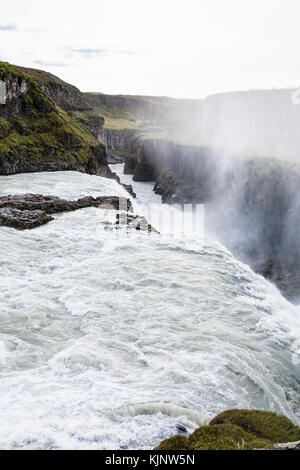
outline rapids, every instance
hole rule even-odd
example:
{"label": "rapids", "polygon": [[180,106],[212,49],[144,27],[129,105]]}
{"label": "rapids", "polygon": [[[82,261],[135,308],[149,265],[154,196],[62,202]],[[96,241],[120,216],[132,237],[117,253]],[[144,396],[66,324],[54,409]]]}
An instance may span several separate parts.
{"label": "rapids", "polygon": [[[257,408],[282,413],[300,425],[300,308],[289,303],[272,284],[233,257],[227,249],[214,240],[204,239],[190,233],[186,238],[170,237],[167,229],[160,235],[125,230],[111,231],[104,222],[114,220],[116,213],[94,208],[55,215],[55,220],[37,229],[22,232],[0,226],[0,449],[152,449],[163,439],[177,433],[176,425],[181,424],[190,432],[223,410],[231,408]],[[0,176],[0,195],[30,192],[55,195],[69,199],[90,195],[129,195],[115,181],[74,172],[59,172]],[[118,171],[124,183],[133,184],[137,197],[135,208],[140,214],[151,203],[160,204],[160,198],[153,193],[151,183],[132,183],[131,177],[121,175],[122,165],[114,165],[113,171]]]}

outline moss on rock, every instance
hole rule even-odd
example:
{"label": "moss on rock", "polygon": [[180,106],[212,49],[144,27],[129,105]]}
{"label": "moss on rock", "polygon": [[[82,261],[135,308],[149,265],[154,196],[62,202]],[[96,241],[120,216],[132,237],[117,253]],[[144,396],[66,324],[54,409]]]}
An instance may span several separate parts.
{"label": "moss on rock", "polygon": [[[81,125],[78,121],[57,105],[53,98],[46,93],[37,79],[42,72],[22,69],[0,61],[0,79],[5,81],[7,88],[11,91],[5,104],[0,106],[0,174],[8,174],[26,171],[38,171],[66,169],[78,170],[94,174],[108,173],[107,168],[105,147],[101,144],[97,140],[85,126]],[[44,71],[43,82],[48,75]],[[24,82],[26,86],[24,91]]]}
{"label": "moss on rock", "polygon": [[230,424],[220,424],[222,425],[204,426],[196,430],[188,439],[188,445],[190,450],[250,450],[254,448],[258,448],[273,447],[269,441],[261,439],[251,434],[246,432],[238,426]]}
{"label": "moss on rock", "polygon": [[11,129],[11,124],[5,119],[0,117],[0,139],[6,138],[9,133]]}
{"label": "moss on rock", "polygon": [[231,424],[238,426],[248,432],[260,438],[269,440],[273,442],[291,442],[300,440],[300,428],[294,425],[288,418],[269,411],[247,410],[241,410],[235,409],[223,412],[211,421],[210,425]]}
{"label": "moss on rock", "polygon": [[158,450],[190,450],[189,443],[188,445],[188,440],[185,436],[179,435],[177,435],[172,437],[161,442],[161,444],[155,449]]}
{"label": "moss on rock", "polygon": [[184,436],[175,436],[165,440],[155,449],[158,450],[248,450],[265,448],[266,449],[274,449],[274,444],[281,442],[292,442],[300,440],[300,428],[294,425],[288,418],[276,414],[272,412],[255,410],[229,410],[222,413],[212,420],[208,426],[203,426],[199,428],[187,438]]}

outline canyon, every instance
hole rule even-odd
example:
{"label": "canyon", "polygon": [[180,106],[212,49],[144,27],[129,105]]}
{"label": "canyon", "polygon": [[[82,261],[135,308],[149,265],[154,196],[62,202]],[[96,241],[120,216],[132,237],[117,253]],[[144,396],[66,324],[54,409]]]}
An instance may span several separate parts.
{"label": "canyon", "polygon": [[[286,299],[296,302],[299,294],[299,165],[291,144],[284,156],[279,147],[289,140],[283,124],[291,130],[290,106],[297,122],[297,106],[294,110],[287,91],[278,111],[264,101],[275,93],[238,93],[231,96],[203,100],[179,100],[171,98],[84,93],[46,72],[0,63],[0,174],[1,324],[0,361],[1,369],[0,404],[1,410],[0,447],[14,449],[134,449],[299,448],[299,307]],[[193,208],[204,205],[206,239],[197,232],[175,236],[171,224],[161,230],[142,208],[152,207],[158,215],[174,209],[179,215],[185,206]],[[275,124],[281,112],[285,118],[276,128]]]}
{"label": "canyon", "polygon": [[103,122],[100,140],[105,144],[108,153],[124,161],[124,174],[133,175],[133,181],[153,182],[154,191],[161,196],[164,203],[173,204],[205,204],[206,229],[256,271],[274,282],[289,299],[297,302],[300,294],[300,221],[299,217],[300,205],[300,167],[297,150],[300,145],[297,127],[300,123],[300,110],[292,101],[293,90],[265,90],[223,94],[210,97],[204,101],[146,97],[111,96],[99,94],[87,94],[88,99],[98,112],[107,116],[108,120]]}
{"label": "canyon", "polygon": [[[298,159],[300,111],[291,98],[295,90],[273,90],[240,92],[216,95],[203,100],[184,100],[160,97],[109,95],[98,93],[82,93],[75,87],[46,72],[0,63],[0,174],[5,175],[22,172],[73,170],[119,179],[107,164],[124,162],[124,173],[133,175],[133,181],[153,182],[154,190],[167,204],[204,204],[206,209],[206,229],[251,267],[273,281],[289,299],[297,299],[300,294],[300,276],[299,207],[300,167]],[[130,185],[125,188],[133,197],[134,193]]]}

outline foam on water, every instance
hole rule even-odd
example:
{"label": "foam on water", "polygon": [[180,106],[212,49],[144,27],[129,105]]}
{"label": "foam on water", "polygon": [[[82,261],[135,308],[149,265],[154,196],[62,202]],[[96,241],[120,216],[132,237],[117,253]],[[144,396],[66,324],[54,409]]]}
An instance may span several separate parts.
{"label": "foam on water", "polygon": [[[206,240],[204,244],[199,239],[173,240],[167,236],[124,231],[119,237],[105,227],[104,220],[113,220],[114,214],[100,209],[90,208],[74,212],[56,215],[54,221],[32,231],[19,232],[8,228],[0,227],[0,306],[0,448],[112,449],[125,448],[152,448],[164,438],[176,433],[176,425],[181,422],[190,432],[224,409],[240,407],[272,410],[283,413],[299,424],[300,387],[299,370],[300,310],[284,299],[275,287],[237,260],[221,244]],[[115,181],[73,172],[59,172],[0,177],[1,194],[35,192],[69,198],[76,198],[88,195],[127,195]],[[136,183],[134,187],[138,194],[136,208],[141,203],[156,201],[149,184]]]}

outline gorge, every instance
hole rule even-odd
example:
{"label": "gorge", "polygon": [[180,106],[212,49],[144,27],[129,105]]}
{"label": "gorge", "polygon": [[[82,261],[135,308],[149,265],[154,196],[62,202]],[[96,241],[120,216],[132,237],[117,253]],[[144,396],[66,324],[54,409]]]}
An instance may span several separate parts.
{"label": "gorge", "polygon": [[[296,158],[297,141],[285,132],[279,132],[283,121],[274,115],[274,107],[265,103],[265,95],[247,98],[241,94],[246,108],[225,97],[191,101],[156,97],[112,96],[98,93],[85,93],[45,72],[0,63],[0,210],[39,210],[51,219],[33,229],[19,231],[10,226],[0,226],[0,447],[13,449],[151,449],[171,445],[164,440],[181,432],[180,446],[198,445],[201,432],[234,431],[234,440],[245,437],[241,422],[221,421],[219,414],[233,408],[264,410],[286,416],[283,433],[256,439],[255,430],[246,436],[249,449],[288,439],[300,440],[299,165]],[[144,209],[152,205],[158,212],[174,207],[179,213],[183,204],[205,204],[205,238],[191,232],[177,239],[170,226],[160,233],[148,230],[147,220],[157,228]],[[130,214],[146,217],[142,222],[147,230],[123,225],[119,207],[101,207],[100,203],[124,201]],[[255,113],[262,96],[266,113],[250,133],[248,123],[241,120],[240,109],[255,124]],[[298,108],[288,101],[284,116],[291,113],[287,126],[292,132],[297,132]],[[232,110],[225,130],[221,124]],[[276,144],[270,136],[279,135]],[[280,155],[286,144],[287,155]]]}
{"label": "gorge", "polygon": [[133,175],[134,181],[153,181],[155,193],[162,195],[162,202],[172,204],[205,204],[207,233],[215,237],[255,270],[273,281],[290,300],[298,301],[300,290],[300,270],[299,203],[300,167],[297,150],[300,143],[296,125],[300,123],[300,110],[292,101],[293,89],[237,93],[210,97],[204,102],[198,101],[173,100],[165,98],[110,96],[88,94],[88,99],[98,111],[109,116],[107,127],[99,138],[106,146],[108,151],[125,161],[124,173]]}

